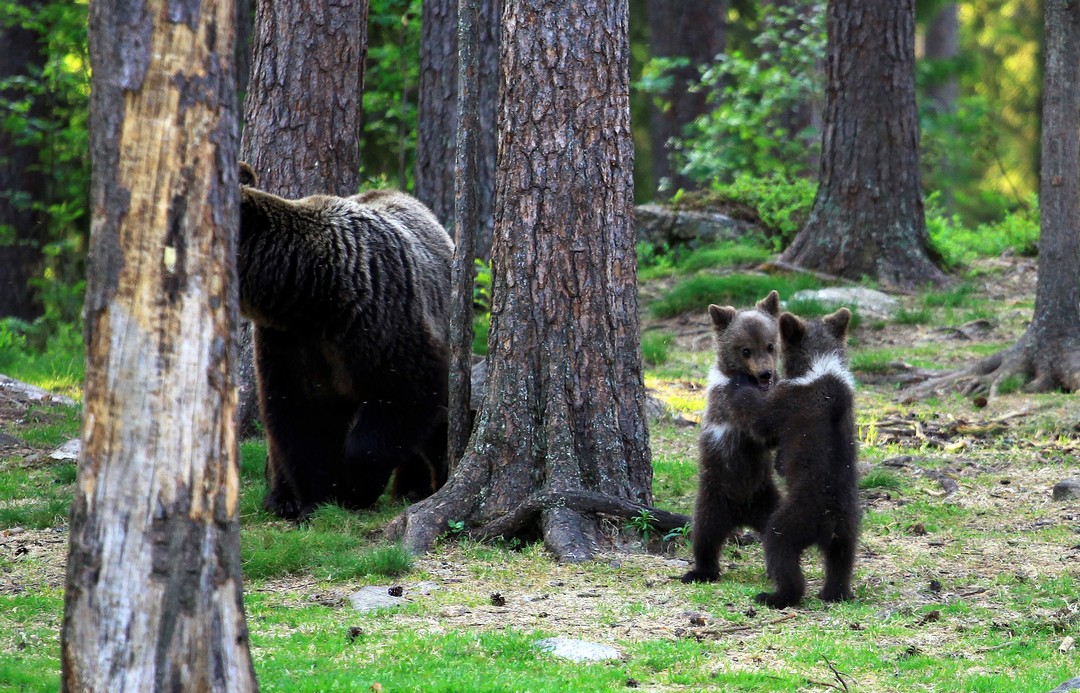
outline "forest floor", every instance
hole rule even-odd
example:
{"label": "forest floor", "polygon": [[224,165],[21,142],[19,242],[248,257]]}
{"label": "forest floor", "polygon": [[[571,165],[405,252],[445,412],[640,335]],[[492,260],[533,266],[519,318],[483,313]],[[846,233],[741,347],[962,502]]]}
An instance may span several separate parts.
{"label": "forest floor", "polygon": [[[685,541],[609,530],[618,549],[585,564],[555,564],[538,545],[517,550],[448,539],[397,578],[342,579],[298,572],[247,581],[247,606],[256,666],[265,690],[400,690],[602,690],[630,687],[659,690],[1045,690],[1080,672],[1075,640],[1080,639],[1080,499],[1053,500],[1054,484],[1080,475],[1080,404],[1075,395],[1008,393],[986,403],[957,395],[909,402],[898,385],[914,368],[952,368],[1013,343],[1031,316],[1035,279],[1034,260],[1014,257],[983,261],[968,276],[973,289],[960,306],[927,308],[918,296],[899,297],[910,320],[862,320],[852,334],[865,514],[855,574],[856,601],[828,606],[810,596],[800,608],[776,611],[754,604],[753,595],[767,587],[760,545],[751,539],[724,547],[721,581],[710,585],[683,585],[678,579],[691,565]],[[74,465],[49,456],[60,438],[78,428],[70,410],[0,390],[0,512],[0,602],[18,607],[0,616],[0,689],[6,675],[19,682],[19,664],[58,668],[58,633],[67,541],[64,522],[15,525],[21,505],[70,502]],[[689,422],[697,420],[712,347],[705,311],[663,321],[646,319],[645,328],[675,335],[668,361],[647,374],[648,386]],[[673,419],[654,422],[651,429],[657,506],[690,514],[696,485],[696,427]],[[529,652],[534,635],[578,638],[615,646],[622,654],[612,662],[580,666]],[[402,588],[403,606],[370,614],[353,611],[349,595],[370,585]],[[812,550],[803,559],[812,596],[821,583],[820,563]],[[425,686],[425,671],[447,671],[448,681]],[[39,592],[50,598],[36,609],[25,599]],[[413,648],[427,650],[439,663],[431,666]],[[473,663],[459,672],[454,661]]]}

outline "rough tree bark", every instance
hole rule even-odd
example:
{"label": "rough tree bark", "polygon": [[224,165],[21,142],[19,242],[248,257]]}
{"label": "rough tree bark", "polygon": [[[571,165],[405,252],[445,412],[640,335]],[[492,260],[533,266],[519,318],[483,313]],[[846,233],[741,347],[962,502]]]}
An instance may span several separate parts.
{"label": "rough tree bark", "polygon": [[648,19],[650,31],[650,54],[654,57],[685,57],[690,64],[672,70],[673,85],[664,93],[659,95],[664,106],[651,108],[649,128],[653,154],[652,161],[654,179],[659,186],[665,178],[669,181],[667,191],[673,192],[679,189],[696,189],[696,183],[672,168],[669,142],[684,135],[686,126],[705,113],[708,107],[706,91],[690,89],[700,79],[700,66],[711,62],[724,49],[726,34],[725,15],[729,0],[699,0],[693,3],[682,0],[649,0],[648,5]]}
{"label": "rough tree bark", "polygon": [[871,277],[887,288],[910,289],[948,281],[930,256],[919,173],[918,130],[914,73],[914,0],[830,0],[827,7],[828,53],[826,63],[827,86],[819,187],[808,222],[781,257],[785,262],[851,279]]}
{"label": "rough tree bark", "polygon": [[1019,375],[1027,381],[1025,390],[1036,393],[1061,388],[1073,392],[1080,390],[1080,91],[1075,87],[1080,81],[1080,5],[1072,0],[1045,0],[1045,70],[1044,74],[1040,205],[1041,213],[1037,284],[1034,317],[1029,327],[1012,347],[983,359],[966,368],[930,379],[908,390],[908,395],[917,396],[958,389],[968,394],[987,390],[994,397],[1002,380]]}
{"label": "rough tree bark", "polygon": [[[261,189],[289,199],[320,193],[348,196],[358,193],[364,61],[367,50],[367,0],[307,0],[297,3],[280,3],[263,0],[258,5],[252,43],[253,61],[245,104],[245,124],[239,156],[256,171]],[[240,339],[239,379],[240,397],[238,416],[240,431],[250,434],[257,409],[253,356],[259,340],[249,322],[244,321]]]}
{"label": "rough tree bark", "polygon": [[[499,157],[496,176],[496,221],[493,254],[492,321],[486,394],[468,450],[447,485],[433,496],[410,507],[387,528],[415,552],[429,549],[451,520],[461,520],[479,536],[494,526],[505,537],[542,537],[559,559],[582,560],[594,556],[602,537],[598,513],[620,508],[628,515],[653,501],[636,296],[636,263],[632,214],[632,149],[629,120],[627,14],[626,1],[590,0],[574,3],[524,0],[506,5],[502,28]],[[529,510],[508,523],[503,521],[524,504]],[[600,508],[590,493],[616,502]]]}
{"label": "rough tree bark", "polygon": [[82,447],[71,517],[62,641],[62,684],[64,691],[256,690],[242,603],[238,508],[238,450],[234,427],[233,336],[237,313],[234,261],[238,209],[236,92],[233,72],[234,8],[232,1],[205,5],[99,0],[90,7],[92,206],[92,234],[85,313],[87,350]]}
{"label": "rough tree bark", "polygon": [[[414,174],[414,195],[430,207],[440,221],[450,229],[455,215],[455,174],[458,98],[458,27],[459,9],[457,0],[424,0],[422,7],[421,43],[416,158]],[[477,50],[478,130],[470,135],[476,138],[478,172],[471,185],[477,200],[479,217],[483,222],[476,239],[478,257],[489,258],[491,248],[497,132],[499,29],[501,0],[480,0],[477,11]]]}
{"label": "rough tree bark", "polygon": [[452,287],[450,307],[450,358],[447,417],[448,441],[447,447],[448,469],[451,474],[464,454],[471,431],[470,405],[472,397],[471,386],[472,365],[474,264],[476,240],[480,226],[479,192],[473,182],[479,178],[480,94],[478,79],[479,66],[481,0],[460,0],[458,10],[458,79],[456,143],[454,232],[455,248],[452,270]]}
{"label": "rough tree bark", "polygon": [[[18,134],[0,126],[0,228],[9,227],[0,237],[0,317],[12,316],[31,321],[42,313],[42,307],[29,280],[41,275],[44,265],[43,245],[47,240],[47,221],[44,214],[31,206],[31,202],[45,202],[47,187],[45,177],[38,167],[40,154],[36,147],[18,142]],[[17,26],[4,26],[0,24],[0,78],[0,82],[15,77],[24,77],[44,68],[45,56],[39,45],[40,37],[36,31]],[[28,95],[20,89],[13,86],[0,90],[0,101],[20,101]],[[41,95],[31,96],[30,118],[42,118],[45,106]],[[40,2],[24,0],[21,4],[35,12],[40,7]]]}

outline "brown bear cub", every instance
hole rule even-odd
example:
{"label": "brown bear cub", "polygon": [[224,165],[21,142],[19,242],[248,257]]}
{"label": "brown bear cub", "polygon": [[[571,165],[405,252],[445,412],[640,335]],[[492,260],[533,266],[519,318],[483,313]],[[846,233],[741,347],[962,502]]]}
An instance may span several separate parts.
{"label": "brown bear cub", "polygon": [[843,308],[822,319],[805,321],[787,312],[780,316],[780,330],[786,379],[766,392],[733,382],[724,389],[732,411],[729,424],[763,442],[775,442],[785,476],[787,494],[770,518],[762,535],[767,574],[776,584],[775,592],[757,594],[757,601],[779,609],[800,603],[805,590],[805,580],[799,563],[803,550],[816,543],[825,561],[825,583],[818,596],[825,602],[852,599],[851,583],[861,514],[857,488],[857,449],[854,410],[854,380],[847,367],[846,338],[851,312]]}
{"label": "brown bear cub", "polygon": [[761,532],[780,498],[771,475],[771,456],[766,443],[731,425],[732,404],[727,395],[743,387],[764,394],[775,383],[779,341],[778,328],[779,294],[773,291],[750,310],[738,311],[732,307],[708,306],[713,327],[717,361],[710,372],[706,408],[699,435],[699,482],[692,526],[692,543],[695,566],[681,578],[684,583],[715,581],[719,576],[719,552],[728,536],[736,527],[749,526]]}

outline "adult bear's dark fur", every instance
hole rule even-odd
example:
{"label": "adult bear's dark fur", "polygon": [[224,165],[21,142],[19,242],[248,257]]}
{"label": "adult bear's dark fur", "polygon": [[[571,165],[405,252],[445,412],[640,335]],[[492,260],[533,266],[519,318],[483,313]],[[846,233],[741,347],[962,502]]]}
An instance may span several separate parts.
{"label": "adult bear's dark fur", "polygon": [[268,442],[266,507],[281,517],[304,519],[319,504],[333,501],[351,508],[368,507],[381,495],[393,471],[399,470],[395,490],[400,494],[429,495],[440,482],[445,449],[445,412],[448,360],[448,307],[453,242],[435,218],[418,200],[399,192],[377,191],[346,198],[319,195],[291,201],[257,190],[251,168],[241,166],[241,218],[238,257],[241,312],[255,324],[255,349],[260,411]]}
{"label": "adult bear's dark fur", "polygon": [[775,380],[778,343],[779,296],[774,290],[751,310],[737,311],[732,307],[708,306],[713,325],[717,361],[710,371],[706,410],[699,435],[699,481],[692,526],[692,543],[695,566],[682,577],[683,582],[715,581],[719,576],[719,552],[731,531],[740,526],[749,526],[761,531],[780,498],[771,475],[771,457],[766,444],[729,425],[733,404],[729,399],[727,385],[734,382],[760,391],[766,391]]}
{"label": "adult bear's dark fur", "polygon": [[805,581],[800,565],[801,554],[809,545],[818,544],[825,562],[825,583],[818,596],[826,602],[852,599],[851,583],[861,513],[857,489],[857,447],[854,414],[854,381],[846,365],[846,331],[851,315],[845,307],[821,320],[804,321],[788,312],[779,318],[786,379],[766,394],[753,387],[730,384],[726,393],[732,402],[732,423],[763,441],[778,441],[777,456],[783,460],[787,492],[762,535],[767,572],[776,584],[775,592],[758,594],[757,601],[780,609],[800,602],[805,590]]}

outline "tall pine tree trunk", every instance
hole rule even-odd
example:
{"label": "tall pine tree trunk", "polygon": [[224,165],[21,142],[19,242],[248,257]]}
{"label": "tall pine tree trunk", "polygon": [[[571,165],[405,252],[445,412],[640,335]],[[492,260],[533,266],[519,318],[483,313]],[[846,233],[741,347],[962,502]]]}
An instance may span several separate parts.
{"label": "tall pine tree trunk", "polygon": [[914,0],[830,0],[827,9],[828,51],[826,66],[827,87],[819,187],[808,222],[782,256],[786,262],[856,280],[868,276],[888,288],[912,289],[947,281],[931,258],[925,222],[919,167],[918,117],[915,99]]}
{"label": "tall pine tree trunk", "polygon": [[910,389],[909,396],[922,396],[958,389],[968,394],[988,390],[993,397],[1004,380],[1019,376],[1026,380],[1025,391],[1040,392],[1058,389],[1074,392],[1080,390],[1080,91],[1076,88],[1080,80],[1080,4],[1069,0],[1045,0],[1045,68],[1044,72],[1038,273],[1033,321],[1013,346],[957,371],[935,377]]}
{"label": "tall pine tree trunk", "polygon": [[[252,36],[252,66],[245,103],[245,123],[240,155],[257,173],[260,189],[291,199],[318,193],[346,196],[358,193],[364,64],[367,48],[367,0],[307,0],[295,4],[260,0],[257,10],[255,30]],[[258,331],[245,320],[241,335],[239,420],[241,432],[250,433],[257,410],[256,383],[254,363]]]}
{"label": "tall pine tree trunk", "polygon": [[626,1],[590,0],[571,4],[526,0],[506,5],[502,30],[499,162],[496,177],[496,225],[493,251],[492,322],[486,396],[468,450],[446,486],[430,498],[410,507],[389,528],[414,550],[427,550],[453,519],[481,532],[527,537],[541,536],[557,558],[576,560],[592,557],[601,542],[600,519],[583,499],[610,499],[627,505],[651,503],[651,471],[638,323],[632,197],[633,155],[629,123],[627,13]]}
{"label": "tall pine tree trunk", "polygon": [[[443,225],[450,228],[454,219],[455,201],[455,173],[458,102],[458,31],[459,3],[455,0],[423,0],[422,15],[416,158],[414,174],[414,195],[429,206]],[[497,125],[499,28],[502,1],[498,0],[480,0],[477,15],[477,69],[478,129],[470,135],[476,139],[477,155],[477,174],[470,186],[477,199],[478,215],[482,222],[475,238],[478,257],[489,258],[491,246]]]}
{"label": "tall pine tree trunk", "polygon": [[85,313],[87,354],[82,446],[71,518],[62,642],[63,689],[67,691],[248,691],[256,688],[242,603],[238,509],[239,493],[238,450],[234,426],[233,337],[236,325],[235,231],[238,225],[237,126],[233,54],[234,18],[232,2],[198,5],[98,0],[90,7],[90,51],[92,63],[91,134],[93,221]]}
{"label": "tall pine tree trunk", "polygon": [[[33,207],[32,203],[45,204],[47,192],[46,180],[40,168],[38,148],[18,141],[19,133],[10,131],[0,123],[0,317],[12,316],[31,321],[42,313],[42,306],[30,281],[41,276],[44,268],[43,248],[48,238],[47,219],[44,213]],[[12,79],[12,84],[0,89],[0,101],[19,102],[29,97],[30,107],[26,117],[43,118],[45,109],[44,97],[19,89],[16,79],[28,77],[34,79],[44,66],[45,56],[39,44],[42,38],[36,31],[18,26],[0,26],[0,84]],[[41,10],[38,0],[24,0],[20,3],[35,13]]]}

